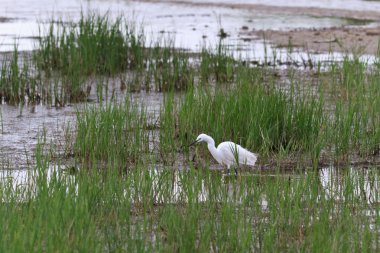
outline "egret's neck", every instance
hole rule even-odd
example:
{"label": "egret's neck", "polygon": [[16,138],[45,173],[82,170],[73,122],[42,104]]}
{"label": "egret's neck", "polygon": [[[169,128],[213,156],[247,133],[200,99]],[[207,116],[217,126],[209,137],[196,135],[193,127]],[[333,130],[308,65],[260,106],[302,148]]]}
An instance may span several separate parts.
{"label": "egret's neck", "polygon": [[212,142],[208,142],[208,146],[207,144],[209,150],[211,154],[215,159],[218,163],[222,164],[221,156],[220,155],[220,150],[219,152],[215,146],[215,143],[212,139]]}
{"label": "egret's neck", "polygon": [[207,143],[209,147],[210,145],[214,147],[215,149],[215,142],[212,137],[206,135],[205,140]]}

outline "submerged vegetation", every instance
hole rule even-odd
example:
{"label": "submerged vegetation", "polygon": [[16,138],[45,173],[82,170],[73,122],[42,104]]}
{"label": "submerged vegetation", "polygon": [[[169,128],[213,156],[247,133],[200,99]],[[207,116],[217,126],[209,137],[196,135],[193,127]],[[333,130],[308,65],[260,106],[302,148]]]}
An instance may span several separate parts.
{"label": "submerged vegetation", "polygon": [[[376,168],[366,170],[333,168],[321,171],[321,167],[358,165],[375,166],[379,164],[380,140],[380,69],[355,58],[329,64],[303,73],[291,67],[285,69],[272,66],[250,66],[248,62],[233,58],[221,43],[214,49],[205,49],[198,53],[190,53],[157,41],[147,42],[144,33],[121,17],[115,19],[94,14],[74,22],[51,22],[30,59],[16,51],[2,59],[0,78],[0,102],[13,105],[41,102],[50,106],[62,107],[70,103],[87,101],[77,105],[75,129],[62,154],[44,138],[39,139],[30,167],[30,181],[20,186],[9,180],[2,180],[0,213],[3,232],[0,238],[0,252],[48,251],[128,252],[132,251],[165,252],[172,251],[191,252],[304,251],[310,252],[361,251],[379,251],[379,174]],[[232,140],[260,154],[258,166],[269,170],[242,171],[238,177],[209,170],[209,155],[204,145],[190,151],[187,145],[201,132],[211,134],[217,141]],[[148,111],[148,101],[133,99],[139,93],[154,93],[162,100],[157,111]],[[283,169],[291,167],[294,174],[284,174]],[[2,131],[4,118],[0,112]]]}

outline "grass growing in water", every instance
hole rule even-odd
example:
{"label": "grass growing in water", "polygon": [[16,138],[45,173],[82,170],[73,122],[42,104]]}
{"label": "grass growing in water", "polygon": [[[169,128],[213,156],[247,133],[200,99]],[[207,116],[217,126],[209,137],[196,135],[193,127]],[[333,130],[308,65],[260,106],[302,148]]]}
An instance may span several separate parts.
{"label": "grass growing in water", "polygon": [[140,68],[142,63],[143,34],[137,34],[126,22],[121,16],[112,21],[107,15],[101,16],[93,14],[86,17],[82,15],[78,23],[67,23],[62,21],[50,23],[46,36],[41,35],[38,48],[34,56],[37,67],[42,70],[49,76],[55,71],[64,76],[61,93],[65,94],[65,99],[74,102],[83,100],[86,96],[83,91],[84,77],[92,75],[109,75],[113,76],[121,71],[132,68]]}
{"label": "grass growing in water", "polygon": [[311,152],[320,136],[321,125],[323,125],[325,120],[322,109],[323,99],[311,97],[298,97],[284,94],[271,85],[265,87],[259,84],[260,80],[260,72],[252,71],[246,78],[240,77],[239,81],[235,86],[224,89],[213,90],[208,88],[188,91],[180,106],[178,124],[180,136],[184,143],[191,141],[187,138],[202,132],[209,133],[215,138],[217,143],[222,140],[229,139],[236,141],[251,150],[255,150],[262,154],[268,154],[272,152],[301,150]]}
{"label": "grass growing in water", "polygon": [[74,147],[74,152],[82,165],[86,168],[98,167],[106,169],[116,169],[123,170],[128,168],[128,164],[133,164],[143,162],[147,157],[143,155],[149,152],[149,132],[146,131],[147,121],[147,117],[143,108],[139,108],[127,99],[123,102],[119,103],[110,103],[96,107],[90,107],[83,112],[77,112],[77,135]]}
{"label": "grass growing in water", "polygon": [[63,252],[82,251],[142,251],[146,252],[169,251],[194,252],[215,251],[227,252],[234,251],[278,251],[337,252],[353,250],[358,251],[378,251],[379,227],[377,216],[379,212],[377,182],[379,175],[377,170],[363,171],[344,170],[338,173],[341,183],[337,186],[334,169],[323,176],[314,171],[287,176],[275,171],[269,177],[262,173],[245,175],[240,179],[204,170],[191,169],[187,171],[165,170],[159,171],[140,165],[124,174],[112,169],[101,173],[90,173],[83,169],[72,175],[65,174],[60,167],[50,167],[50,157],[43,154],[43,145],[39,144],[36,153],[37,166],[33,171],[33,185],[16,187],[4,180],[0,192],[0,197],[4,202],[0,207],[2,231],[0,238],[0,249],[5,252],[24,251],[58,251]]}
{"label": "grass growing in water", "polygon": [[[340,171],[338,179],[330,177],[327,181],[315,171],[285,176],[278,171],[269,176],[263,173],[244,175],[240,179],[212,172],[205,168],[178,171],[170,167],[157,172],[144,156],[151,153],[146,113],[127,100],[121,103],[110,103],[78,112],[77,136],[74,148],[75,159],[83,168],[73,176],[64,175],[60,170],[55,174],[49,173],[51,157],[43,156],[41,144],[37,148],[34,187],[24,188],[5,183],[0,192],[3,203],[0,207],[1,226],[0,251],[83,251],[227,251],[305,251],[309,252],[332,251],[379,251],[379,238],[378,171]],[[335,66],[328,75],[329,85],[321,85],[315,98],[312,92],[299,93],[291,88],[282,92],[266,74],[266,69],[235,66],[232,58],[226,58],[219,50],[216,55],[205,55],[201,62],[202,84],[207,84],[214,75],[217,82],[227,82],[232,86],[193,87],[193,69],[188,71],[189,59],[181,53],[158,49],[152,62],[143,61],[144,51],[137,41],[127,44],[134,52],[123,68],[149,69],[159,91],[171,91],[186,87],[187,91],[178,105],[172,93],[166,96],[160,115],[160,152],[164,155],[169,154],[170,161],[177,159],[177,134],[181,144],[188,144],[199,132],[207,132],[214,136],[217,142],[228,138],[264,155],[278,153],[307,152],[317,160],[322,149],[331,148],[337,157],[356,152],[374,153],[379,142],[379,81],[377,68],[370,72],[362,63],[346,59],[341,67]],[[57,51],[64,49],[69,58],[62,61],[83,61],[84,73],[63,66],[59,61],[55,70],[62,71],[79,88],[82,76],[100,73],[112,75],[119,60],[117,54],[104,61],[100,67],[91,69],[89,62],[102,61],[92,50],[81,54],[78,47],[54,47]],[[19,80],[20,71],[11,63],[9,72],[14,81],[14,95],[23,91],[25,84]],[[91,36],[79,37],[84,49],[97,48],[88,40]],[[111,25],[111,36],[99,37],[114,39],[116,44],[120,38]],[[89,34],[98,29],[82,22]],[[46,59],[62,59],[50,55],[54,50],[45,52]],[[212,75],[207,75],[207,66],[212,66]],[[99,97],[103,96],[100,86]]]}
{"label": "grass growing in water", "polygon": [[370,67],[365,63],[356,58],[352,59],[345,58],[342,65],[332,64],[329,71],[330,79],[330,85],[324,86],[324,91],[327,95],[328,103],[331,107],[325,109],[326,114],[333,114],[329,123],[329,128],[327,132],[328,138],[332,141],[328,144],[331,145],[337,160],[342,160],[347,163],[351,158],[364,157],[371,160],[379,153],[380,141],[380,131],[378,127],[380,123],[379,112],[380,99],[379,88],[379,69]]}
{"label": "grass growing in water", "polygon": [[[160,91],[184,90],[193,85],[194,76],[188,55],[175,49],[172,45],[165,46],[157,42],[151,42],[152,48],[147,48],[143,31],[136,33],[134,25],[129,23],[121,15],[114,20],[107,15],[101,16],[94,14],[87,16],[81,16],[79,22],[68,23],[63,21],[51,22],[46,32],[41,37],[34,59],[39,69],[49,76],[56,72],[63,76],[62,94],[65,94],[65,99],[73,102],[82,101],[85,97],[83,84],[85,76],[108,75],[113,76],[122,74],[125,70],[135,70],[139,75],[130,83],[134,86],[129,90],[138,90],[143,89]],[[149,83],[151,79],[155,81],[153,85]],[[146,80],[143,84],[140,80]]]}
{"label": "grass growing in water", "polygon": [[176,91],[185,90],[189,87],[192,87],[194,83],[194,71],[192,66],[190,63],[188,54],[174,49],[174,47],[170,46],[167,48],[163,48],[157,45],[152,51],[152,59],[149,64],[151,73],[152,72],[155,90],[159,92],[168,91]]}
{"label": "grass growing in water", "polygon": [[210,78],[214,78],[216,82],[220,83],[231,82],[234,78],[235,61],[231,55],[229,55],[221,40],[220,40],[218,45],[215,50],[208,50],[204,48],[201,53],[200,60],[199,72],[202,83],[206,82],[207,83],[209,82]]}
{"label": "grass growing in water", "polygon": [[80,69],[81,74],[87,75],[98,74],[114,74],[133,66],[138,66],[141,62],[140,58],[142,56],[140,51],[143,46],[143,36],[135,34],[133,30],[126,23],[121,16],[112,22],[107,15],[101,16],[93,14],[86,17],[82,15],[78,23],[67,24],[61,21],[57,22],[51,22],[47,36],[41,37],[38,51],[36,55],[36,61],[39,66],[46,71],[58,70],[65,74],[71,74],[73,69]]}
{"label": "grass growing in water", "polygon": [[33,68],[30,62],[27,57],[23,55],[18,52],[17,46],[16,45],[13,52],[5,55],[5,56],[1,63],[0,74],[0,104],[3,100],[6,103],[17,105],[17,104],[22,103],[27,99],[32,102],[39,100],[38,94],[39,90],[38,87],[40,83],[35,75],[34,71],[31,69]]}

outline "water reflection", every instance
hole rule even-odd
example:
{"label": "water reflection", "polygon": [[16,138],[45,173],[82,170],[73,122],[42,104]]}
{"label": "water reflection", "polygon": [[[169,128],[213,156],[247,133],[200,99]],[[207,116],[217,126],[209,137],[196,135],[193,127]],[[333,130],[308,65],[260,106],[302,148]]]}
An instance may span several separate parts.
{"label": "water reflection", "polygon": [[[159,205],[166,204],[186,203],[190,201],[205,202],[209,201],[216,202],[228,202],[241,203],[254,193],[256,183],[253,178],[265,183],[271,180],[282,180],[291,183],[303,178],[302,172],[298,173],[284,173],[273,171],[266,171],[244,172],[238,177],[234,174],[226,174],[220,171],[214,171],[204,174],[200,174],[196,171],[151,169],[137,171],[134,175],[127,175],[126,179],[128,187],[123,194],[134,202],[141,202],[150,196],[155,204]],[[306,176],[318,176],[321,188],[319,192],[320,197],[340,202],[356,199],[362,203],[375,204],[379,203],[379,173],[377,169],[366,169],[354,168],[342,169],[331,167],[327,167],[320,170],[317,174],[313,171],[306,171]],[[76,174],[71,174],[65,167],[57,166],[51,166],[46,172],[25,169],[13,170],[0,170],[0,183],[3,195],[19,201],[23,201],[34,197],[37,190],[37,180],[42,175],[47,181],[47,188],[51,179],[58,180],[71,184],[75,183],[76,194],[78,190],[78,184],[75,180]],[[260,192],[256,201],[261,207],[262,211],[268,211],[268,202],[265,192]],[[245,184],[249,179],[254,183],[250,184]],[[215,185],[210,187],[211,180]],[[3,197],[3,201],[7,202],[8,200]],[[149,188],[148,192],[142,192],[145,190]],[[189,175],[185,173],[194,173]]]}
{"label": "water reflection", "polygon": [[337,200],[344,201],[344,194],[351,192],[353,196],[364,201],[369,204],[374,204],[379,202],[379,191],[380,187],[379,182],[379,173],[377,168],[369,169],[355,168],[341,169],[332,167],[328,167],[320,170],[319,175],[322,186],[326,194],[326,197],[333,198]]}
{"label": "water reflection", "polygon": [[[40,181],[39,183],[38,180],[46,180],[46,184],[47,188],[52,181],[53,180],[57,180],[71,184],[74,183],[75,177],[69,173],[70,172],[63,167],[57,166],[50,166],[46,171],[31,169],[12,169],[0,170],[0,188],[1,198],[3,202],[9,202],[14,201],[21,202],[29,200],[35,197],[38,190],[38,185],[42,186]],[[77,185],[76,188],[77,191]]]}

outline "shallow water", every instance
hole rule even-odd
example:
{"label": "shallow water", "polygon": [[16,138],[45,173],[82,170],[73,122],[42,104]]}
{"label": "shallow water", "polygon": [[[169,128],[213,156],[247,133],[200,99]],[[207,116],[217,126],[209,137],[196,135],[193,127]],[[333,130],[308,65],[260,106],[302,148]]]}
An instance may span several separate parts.
{"label": "shallow water", "polygon": [[23,168],[28,167],[33,156],[38,139],[43,136],[45,131],[48,143],[54,142],[63,146],[65,127],[69,124],[73,125],[75,116],[75,108],[71,106],[61,108],[57,108],[43,105],[27,105],[23,108],[4,104],[0,106],[1,119],[0,150],[1,154],[0,167],[5,168],[13,167],[14,168]]}
{"label": "shallow water", "polygon": [[[2,195],[1,203],[24,201],[29,200],[38,194],[37,181],[39,177],[37,172],[33,170],[35,161],[34,155],[40,136],[46,136],[47,149],[52,144],[59,157],[52,158],[46,173],[47,185],[54,189],[50,183],[58,178],[75,186],[74,197],[78,196],[79,189],[78,178],[71,154],[67,157],[63,155],[66,151],[67,143],[74,140],[77,113],[85,106],[99,105],[95,85],[93,85],[88,102],[55,107],[42,104],[34,105],[12,106],[0,103],[0,187],[8,193]],[[265,186],[271,186],[279,181],[281,187],[290,186],[285,196],[291,199],[298,182],[305,182],[305,175],[316,179],[313,186],[317,193],[314,209],[325,208],[317,203],[321,198],[332,199],[334,203],[339,203],[349,196],[359,200],[353,213],[362,212],[372,219],[379,217],[376,208],[372,209],[370,205],[377,206],[380,198],[379,172],[377,168],[371,169],[352,168],[344,169],[328,167],[317,170],[292,170],[280,171],[273,169],[259,169],[266,166],[259,166],[252,170],[242,170],[240,177],[217,170],[221,167],[213,161],[210,155],[202,160],[211,166],[198,166],[212,169],[211,179],[222,186],[216,192],[208,187],[210,178],[197,176],[197,191],[191,193],[199,203],[206,203],[211,200],[231,202],[239,204],[250,201],[258,206],[257,210],[262,210],[262,219],[266,219],[267,214],[277,214],[278,210],[272,205],[273,199],[269,191],[263,191],[252,200],[252,192],[258,193],[256,181]],[[142,16],[144,9],[148,9],[145,23],[149,21],[150,36],[176,36],[176,47],[183,47],[196,51],[204,44],[212,45],[218,42],[217,32],[222,27],[232,35],[226,39],[235,55],[243,54],[255,59],[263,59],[264,43],[260,40],[243,42],[238,32],[244,25],[251,29],[288,29],[295,25],[328,27],[334,25],[346,24],[347,20],[328,18],[319,19],[305,16],[284,16],[260,13],[253,16],[248,12],[240,9],[187,7],[164,4],[111,1],[92,1],[81,3],[87,7],[94,5],[103,13],[110,5],[114,14],[126,8],[126,13],[137,13]],[[191,162],[187,160],[179,149],[173,159],[174,166],[164,166],[156,163],[150,171],[148,166],[142,170],[143,177],[128,178],[130,184],[123,185],[120,192],[130,197],[130,203],[136,204],[148,196],[138,191],[139,180],[145,178],[151,187],[153,208],[157,205],[175,204],[180,207],[190,199],[188,195],[193,182],[193,177],[182,176],[187,172]],[[51,2],[47,0],[29,0],[23,5],[19,2],[14,2],[21,8],[7,14],[21,17],[2,22],[0,9],[0,41],[7,42],[0,46],[0,51],[12,50],[14,39],[19,37],[19,50],[29,50],[33,49],[33,39],[27,37],[36,36],[35,31],[38,26],[35,16],[45,19],[51,18],[51,9],[64,16],[68,15],[73,18],[79,18],[78,1],[71,0]],[[163,93],[141,91],[130,94],[132,100],[144,106],[154,125],[163,103]],[[105,80],[111,84],[106,86],[108,99],[115,93],[116,99],[124,99],[126,91],[120,90],[120,79]],[[278,50],[286,60],[298,60],[306,55],[301,51],[289,54],[285,51]],[[341,54],[311,55],[314,60],[340,60]],[[347,180],[351,182],[350,186],[354,194],[344,194]],[[370,225],[372,230],[378,231],[378,221],[374,220]],[[192,168],[190,176],[202,172]],[[243,183],[254,182],[249,189]],[[5,0],[9,9],[13,2]],[[159,240],[154,232],[152,241]],[[268,54],[274,53],[269,45]],[[157,134],[159,130],[152,130],[152,135]],[[86,80],[90,82],[98,84],[97,80]],[[29,11],[35,3],[37,8]],[[99,82],[103,84],[104,76]],[[318,216],[307,214],[313,218]],[[277,0],[275,4],[283,1]]]}
{"label": "shallow water", "polygon": [[[88,103],[70,104],[63,107],[58,107],[41,104],[34,105],[28,104],[17,106],[2,104],[0,106],[0,153],[2,154],[0,158],[0,168],[13,168],[15,169],[26,168],[33,164],[33,157],[37,143],[41,143],[44,141],[39,141],[42,137],[46,137],[45,143],[54,146],[54,151],[62,155],[65,151],[66,143],[73,140],[73,134],[75,134],[76,120],[76,114],[84,107],[98,104],[94,88],[92,93],[89,98],[92,102]],[[143,107],[146,111],[150,120],[154,123],[159,115],[163,98],[163,94],[154,92],[148,93],[143,92],[131,93],[130,98],[133,102]],[[126,96],[123,91],[116,91],[115,93],[119,100]],[[107,93],[112,97],[112,92]]]}
{"label": "shallow water", "polygon": [[[379,172],[377,168],[369,169],[348,168],[344,169],[338,169],[334,167],[327,167],[320,169],[316,174],[314,170],[295,171],[287,173],[279,173],[275,170],[270,169],[265,171],[261,170],[242,171],[238,177],[233,173],[231,174],[220,171],[213,171],[212,173],[219,174],[219,179],[226,187],[232,198],[234,181],[239,180],[245,180],[251,177],[264,177],[268,179],[273,179],[279,177],[283,178],[289,181],[295,181],[300,180],[308,173],[317,177],[320,184],[321,189],[320,193],[322,197],[334,199],[336,201],[344,201],[342,194],[345,181],[350,180],[354,186],[353,193],[353,197],[362,199],[369,205],[377,205],[380,199],[380,189]],[[166,193],[161,192],[161,187],[160,183],[163,178],[167,177],[168,170],[154,169],[148,172],[149,176],[152,180],[152,189],[156,204],[176,203],[186,201],[186,191],[182,185],[181,173],[185,173],[187,170],[174,170],[170,172],[172,193],[170,199],[161,195]],[[0,185],[11,185],[15,195],[21,201],[25,196],[21,194],[29,191],[36,192],[36,180],[39,172],[21,169],[11,170],[0,170]],[[60,178],[63,180],[75,180],[75,173],[71,173],[65,166],[50,166],[46,174],[48,181],[54,178]],[[209,194],[206,189],[205,185],[205,180],[202,180],[201,187],[197,197],[199,202],[207,202]],[[261,205],[264,210],[267,208],[265,196],[262,196]],[[243,198],[245,194],[241,191],[241,197]],[[127,191],[133,191],[133,189],[124,189]]]}
{"label": "shallow water", "polygon": [[[247,56],[251,59],[262,59],[266,56],[264,52],[271,56],[275,50],[278,54],[277,57],[297,61],[305,57],[305,53],[296,50],[291,54],[283,50],[273,49],[269,45],[265,51],[265,45],[260,38],[254,41],[244,41],[238,32],[242,29],[281,29],[317,27],[326,27],[346,25],[353,21],[337,18],[324,18],[301,15],[291,15],[260,13],[253,13],[244,9],[223,7],[176,4],[172,2],[168,3],[164,1],[155,2],[125,1],[86,1],[68,0],[64,1],[36,0],[13,1],[3,0],[0,6],[0,51],[6,51],[13,50],[16,41],[20,50],[34,50],[35,36],[39,35],[38,27],[40,22],[61,18],[65,20],[78,19],[82,10],[85,12],[94,10],[102,14],[108,12],[114,16],[122,14],[133,19],[136,24],[143,24],[148,40],[160,37],[168,37],[175,38],[175,46],[197,51],[204,46],[212,46],[219,42],[218,32],[222,27],[230,36],[225,39],[235,55]],[[65,129],[69,126],[74,130],[77,109],[85,104],[70,105],[60,108],[43,105],[26,105],[22,107],[16,107],[3,104],[0,108],[0,151],[2,155],[0,159],[0,168],[13,168],[2,173],[1,180],[11,180],[18,184],[22,185],[29,180],[28,171],[23,169],[30,166],[39,136],[46,132],[47,142],[55,143],[57,152],[63,152],[64,142],[69,136],[65,136]],[[354,0],[347,1],[337,0],[324,0],[316,2],[304,1],[297,1],[290,3],[284,0],[277,0],[270,3],[274,5],[312,6],[326,8],[336,8],[362,10],[380,10],[380,3],[369,2]],[[154,116],[158,116],[163,94],[142,92],[133,94],[132,99],[139,101],[147,107],[148,113]],[[333,195],[332,188],[339,187],[339,175],[334,168],[325,168],[319,171],[322,186]],[[314,60],[339,60],[342,55],[335,53],[327,55],[306,55]],[[375,190],[369,186],[364,187],[368,200],[378,189],[376,176],[376,186]],[[254,0],[250,1],[239,1],[239,3],[260,4],[266,4],[267,1]],[[224,0],[218,2],[235,4],[235,1]],[[212,3],[216,1],[199,1],[195,0],[190,2]],[[96,95],[92,94],[91,100],[96,101]],[[247,176],[259,176],[250,172]],[[353,175],[357,173],[353,169],[350,173]]]}
{"label": "shallow water", "polygon": [[[262,0],[240,0],[236,1],[226,0],[209,0],[206,2],[221,3],[225,3],[248,4],[257,4],[277,6],[307,7],[330,8],[340,9],[344,10],[367,11],[380,10],[380,3],[376,1],[356,0],[317,0],[319,1],[299,0],[292,1],[284,0],[274,0],[270,1]],[[200,0],[190,0],[187,2],[204,2],[206,1]]]}
{"label": "shallow water", "polygon": [[[224,42],[229,46],[236,57],[245,57],[262,60],[266,57],[271,57],[276,54],[277,59],[289,60],[289,53],[282,49],[274,49],[263,42],[262,38],[252,39],[245,38],[239,34],[242,29],[263,29],[284,30],[294,28],[307,28],[314,27],[319,28],[355,24],[352,20],[332,17],[317,17],[300,14],[296,15],[276,14],[250,10],[237,6],[233,8],[222,4],[228,4],[232,5],[237,3],[252,4],[268,4],[267,1],[241,1],[237,2],[228,0],[218,1],[221,6],[209,5],[217,1],[178,1],[151,1],[116,1],[112,0],[104,1],[91,1],[69,0],[64,1],[34,0],[15,1],[3,0],[0,9],[0,18],[5,17],[0,22],[0,51],[12,51],[16,42],[19,50],[31,50],[35,48],[36,36],[39,36],[39,23],[46,22],[51,19],[75,20],[79,18],[82,10],[86,12],[94,11],[103,14],[107,12],[114,16],[122,14],[138,25],[142,24],[146,33],[148,42],[163,37],[166,41],[168,37],[174,40],[175,46],[197,51],[204,47],[215,46],[219,41],[218,34],[221,28],[229,35]],[[376,3],[369,3],[356,0],[352,0],[347,3],[339,0],[311,2],[302,0],[290,3],[282,0],[278,0],[270,5],[313,6],[332,8],[339,6],[344,9],[367,10],[376,10],[380,5]],[[323,61],[341,58],[341,54],[310,54],[314,59]],[[300,61],[311,56],[301,51],[294,50],[290,56],[293,61]],[[202,3],[201,6],[190,3]]]}

